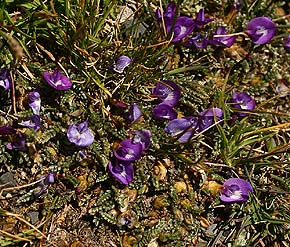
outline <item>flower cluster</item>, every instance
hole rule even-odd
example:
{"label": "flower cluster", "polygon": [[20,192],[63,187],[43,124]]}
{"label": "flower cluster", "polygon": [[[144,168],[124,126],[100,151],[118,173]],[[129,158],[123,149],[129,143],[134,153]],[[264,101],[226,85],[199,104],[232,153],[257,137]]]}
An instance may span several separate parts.
{"label": "flower cluster", "polygon": [[155,118],[160,119],[171,120],[176,118],[177,117],[177,113],[174,109],[174,108],[177,104],[180,98],[181,93],[180,88],[173,82],[168,80],[165,80],[158,82],[155,86],[152,91],[152,96],[156,97],[159,99],[160,103],[152,109],[152,114]]}
{"label": "flower cluster", "polygon": [[[205,35],[201,32],[205,25],[215,20],[214,19],[205,17],[205,12],[203,8],[198,12],[195,19],[185,16],[177,16],[176,9],[176,5],[174,2],[170,2],[164,12],[159,8],[157,9],[156,14],[157,20],[162,28],[163,26],[167,34],[169,34],[172,43],[183,42],[184,47],[194,47],[200,49],[206,48],[208,44],[221,47],[231,47],[234,43],[239,35],[248,35],[254,44],[265,44],[271,41],[276,32],[276,24],[268,17],[263,16],[254,18],[249,21],[245,29],[245,33],[227,34],[226,26],[219,26],[211,35],[207,31]],[[284,40],[284,47],[288,50],[289,41],[289,37]],[[190,34],[196,30],[196,33],[189,37]]]}
{"label": "flower cluster", "polygon": [[[32,115],[24,118],[18,119],[17,127],[7,126],[0,126],[0,136],[7,139],[8,137],[8,142],[6,145],[7,149],[11,150],[20,151],[26,151],[27,147],[25,135],[25,132],[22,132],[20,128],[30,128],[36,131],[40,130],[41,124],[41,120],[40,116],[41,112],[41,95],[39,90],[35,90],[28,93],[27,98],[28,105],[32,111]],[[88,127],[88,123],[86,122],[70,125],[67,132],[67,136],[70,142],[71,142],[78,146],[83,147],[89,146],[94,140],[94,136],[92,132]],[[63,91],[67,90],[71,88],[72,84],[69,78],[61,73],[58,69],[55,69],[53,73],[45,72],[43,74],[44,81],[46,81],[49,86],[57,90]],[[5,91],[10,89],[12,86],[11,78],[8,70],[4,69],[0,71],[0,85]],[[36,197],[43,192],[47,188],[50,183],[53,183],[53,174],[42,180],[40,192],[36,192]]]}
{"label": "flower cluster", "polygon": [[170,120],[164,129],[165,133],[169,134],[173,137],[177,137],[177,140],[182,143],[189,141],[192,136],[196,133],[204,131],[211,127],[215,122],[223,119],[223,111],[218,108],[210,108],[201,112],[196,116],[191,116],[179,118],[177,113],[174,108],[178,103],[181,95],[181,91],[179,87],[174,82],[167,80],[162,80],[156,84],[152,91],[152,96],[156,97],[161,102],[152,109],[152,114],[156,119],[165,120]]}
{"label": "flower cluster", "polygon": [[113,177],[122,184],[127,185],[133,181],[134,175],[134,167],[133,162],[141,158],[142,152],[148,149],[150,144],[150,140],[151,134],[149,130],[139,130],[131,132],[132,138],[121,141],[118,146],[114,151],[113,157],[108,165],[109,170]]}

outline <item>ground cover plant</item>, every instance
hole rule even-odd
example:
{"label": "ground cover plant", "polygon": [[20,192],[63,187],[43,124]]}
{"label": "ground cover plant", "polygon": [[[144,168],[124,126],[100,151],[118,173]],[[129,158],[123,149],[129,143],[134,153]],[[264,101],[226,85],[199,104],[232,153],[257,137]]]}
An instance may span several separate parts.
{"label": "ground cover plant", "polygon": [[172,2],[166,1],[32,0],[7,0],[0,3],[0,190],[0,246],[169,246],[289,246],[290,218],[289,137],[290,119],[289,111],[290,79],[290,4],[286,1],[247,0],[209,1],[189,0]]}

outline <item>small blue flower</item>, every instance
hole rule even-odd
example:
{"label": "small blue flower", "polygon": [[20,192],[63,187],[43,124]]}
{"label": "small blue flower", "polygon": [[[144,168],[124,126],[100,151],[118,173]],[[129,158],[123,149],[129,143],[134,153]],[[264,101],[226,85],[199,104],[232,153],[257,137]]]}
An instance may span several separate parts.
{"label": "small blue flower", "polygon": [[268,17],[267,17],[261,16],[263,17],[258,17],[254,18],[250,21],[249,22],[246,28],[246,32],[250,37],[252,40],[254,44],[265,44],[269,42],[274,36],[276,32],[276,26],[274,22]]}
{"label": "small blue flower", "polygon": [[193,135],[194,134],[197,122],[197,117],[186,117],[182,118],[177,118],[170,121],[168,123],[165,127],[164,131],[169,134],[173,137],[178,137],[177,141],[181,143],[184,143],[190,140],[190,139]]}
{"label": "small blue flower", "polygon": [[149,148],[151,140],[150,141],[151,133],[149,130],[137,130],[130,133],[133,134],[132,142],[135,144],[136,143],[141,143],[142,147],[142,151],[147,150]]}
{"label": "small blue flower", "polygon": [[133,123],[140,119],[140,118],[142,115],[142,113],[138,105],[136,104],[131,104],[129,108],[129,113],[128,118],[130,122],[131,120],[131,123]]}
{"label": "small blue flower", "polygon": [[237,178],[230,178],[224,182],[223,187],[220,198],[222,202],[229,203],[233,203],[246,202],[249,198],[249,193],[253,193],[253,189],[250,183],[247,181],[243,179]]}
{"label": "small blue flower", "polygon": [[[255,109],[256,105],[256,103],[253,97],[251,97],[248,93],[244,92],[238,93],[234,92],[232,96],[233,98],[234,107],[246,111],[251,111]],[[240,116],[245,116],[248,114],[240,112],[237,114]]]}
{"label": "small blue flower", "polygon": [[220,108],[214,107],[216,108],[210,108],[203,111],[199,113],[198,118],[196,130],[199,132],[203,131],[207,129],[215,123],[215,121],[218,121],[223,119],[223,112]]}
{"label": "small blue flower", "polygon": [[112,69],[116,72],[121,74],[122,73],[123,73],[125,68],[129,66],[132,62],[132,60],[127,56],[121,55],[123,56],[117,57],[112,66]]}
{"label": "small blue flower", "polygon": [[208,23],[213,21],[213,19],[211,18],[206,18],[205,16],[204,9],[200,9],[200,10],[197,15],[195,21],[194,19],[195,25],[199,28],[201,28]]}
{"label": "small blue flower", "polygon": [[86,147],[92,144],[94,140],[94,135],[91,130],[91,129],[88,128],[88,123],[86,120],[85,122],[73,124],[69,126],[67,133],[68,140],[78,146],[82,147]]}
{"label": "small blue flower", "polygon": [[122,184],[127,185],[133,181],[134,175],[134,170],[133,163],[131,162],[124,161],[114,158],[110,163],[109,161],[108,167],[110,172],[115,179]]}
{"label": "small blue flower", "polygon": [[224,27],[218,27],[212,38],[208,42],[213,45],[218,46],[230,48],[234,43],[237,37],[236,35],[226,35],[226,28]]}
{"label": "small blue flower", "polygon": [[40,117],[39,115],[33,115],[28,118],[28,119],[23,120],[18,124],[24,127],[31,128],[33,128],[35,131],[39,129],[41,124]]}
{"label": "small blue flower", "polygon": [[28,93],[28,103],[32,110],[35,115],[39,115],[40,114],[41,100],[39,92],[35,91]]}
{"label": "small blue flower", "polygon": [[0,70],[0,85],[5,91],[9,89],[11,86],[11,79],[9,73],[9,71],[5,69],[1,69],[3,70]]}
{"label": "small blue flower", "polygon": [[18,132],[14,137],[13,141],[7,144],[6,143],[6,147],[10,150],[14,150],[25,151],[26,149],[26,142],[25,138],[22,133]]}
{"label": "small blue flower", "polygon": [[56,68],[52,74],[47,71],[43,73],[43,76],[46,82],[52,87],[57,90],[59,90],[64,91],[69,89],[72,87],[72,83],[69,78],[64,75],[57,69]]}
{"label": "small blue flower", "polygon": [[117,159],[128,162],[129,161],[134,161],[141,158],[141,154],[143,150],[142,146],[143,145],[139,142],[134,143],[131,139],[128,139],[124,140],[120,143],[118,148],[114,151],[114,155]]}
{"label": "small blue flower", "polygon": [[179,100],[181,95],[181,91],[179,86],[176,85],[173,81],[167,80],[162,80],[156,84],[152,91],[152,95],[156,97],[164,104],[166,104],[172,107],[176,106]]}
{"label": "small blue flower", "polygon": [[173,107],[164,103],[160,103],[162,104],[159,104],[152,109],[152,114],[156,119],[165,120],[171,120],[177,118],[177,113],[173,108]]}

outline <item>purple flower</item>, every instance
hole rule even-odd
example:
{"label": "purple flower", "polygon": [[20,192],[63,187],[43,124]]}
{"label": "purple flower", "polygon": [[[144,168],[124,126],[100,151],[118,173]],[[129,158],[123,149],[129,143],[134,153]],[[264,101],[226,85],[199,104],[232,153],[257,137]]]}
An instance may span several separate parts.
{"label": "purple flower", "polygon": [[0,135],[9,135],[16,134],[16,131],[13,127],[9,126],[0,126]]}
{"label": "purple flower", "polygon": [[163,80],[159,82],[158,82],[155,87],[152,91],[153,96],[157,97],[163,103],[173,107],[176,106],[180,98],[181,92],[180,88],[173,82],[169,80]]}
{"label": "purple flower", "polygon": [[275,23],[270,19],[270,18],[262,16],[264,17],[257,17],[251,20],[248,24],[246,28],[246,32],[250,37],[255,44],[264,44],[269,42],[273,37],[275,35],[276,29]]}
{"label": "purple flower", "polygon": [[133,181],[134,173],[133,163],[119,160],[117,159],[113,159],[113,161],[109,162],[108,167],[110,172],[115,179],[121,183],[125,185],[127,185]]}
{"label": "purple flower", "polygon": [[177,118],[170,121],[168,123],[165,127],[164,130],[167,134],[169,134],[174,137],[179,135],[183,133],[190,128],[195,127],[197,122],[197,117],[185,117],[183,118]]}
{"label": "purple flower", "polygon": [[197,122],[197,117],[186,117],[184,118],[179,118],[171,120],[165,127],[164,131],[169,134],[173,137],[178,137],[177,141],[181,143],[184,143],[190,140],[190,139],[193,135],[194,134]]}
{"label": "purple flower", "polygon": [[31,116],[27,119],[20,122],[19,125],[20,125],[24,127],[33,128],[35,131],[39,129],[41,124],[40,117],[39,115],[33,115]]}
{"label": "purple flower", "polygon": [[10,143],[9,143],[5,146],[10,150],[16,150],[25,151],[26,149],[26,141],[22,133],[18,132],[15,136],[14,140]]}
{"label": "purple flower", "polygon": [[54,173],[50,173],[46,176],[45,181],[45,182],[49,184],[53,184],[55,181],[55,174]]}
{"label": "purple flower", "polygon": [[202,34],[198,33],[196,35],[192,37],[187,39],[184,44],[185,47],[190,47],[194,46],[199,49],[204,49],[206,48],[208,44],[208,40],[207,36],[201,37],[201,35]]}
{"label": "purple flower", "polygon": [[213,21],[214,20],[210,18],[206,18],[204,14],[204,9],[201,9],[198,13],[195,20],[194,19],[195,25],[199,28],[201,28],[208,23]]}
{"label": "purple flower", "polygon": [[86,147],[92,144],[94,140],[94,135],[92,132],[88,127],[88,122],[86,121],[78,124],[73,124],[69,126],[67,133],[68,140],[78,146],[82,147]]}
{"label": "purple flower", "polygon": [[154,107],[152,111],[152,115],[157,119],[166,120],[171,120],[177,118],[177,113],[171,106],[164,103],[161,103]]}
{"label": "purple flower", "polygon": [[[173,24],[174,18],[176,11],[176,6],[174,2],[170,2],[167,7],[163,15],[164,22],[166,29],[167,34],[169,33]],[[158,8],[156,12],[157,21],[161,23],[162,23],[162,16],[160,8]]]}
{"label": "purple flower", "polygon": [[218,121],[223,119],[223,111],[219,108],[210,108],[208,109],[203,111],[199,113],[198,118],[197,128],[196,128],[198,132],[200,132],[207,129],[216,122],[214,121],[216,120]]}
{"label": "purple flower", "polygon": [[55,181],[55,175],[52,173],[50,173],[46,176],[41,176],[40,181],[37,185],[37,189],[35,190],[34,195],[36,198],[40,196],[48,189],[49,185],[53,184]]}
{"label": "purple flower", "polygon": [[134,161],[141,158],[141,154],[143,150],[142,144],[140,142],[134,143],[131,139],[127,139],[125,140],[124,140],[120,143],[118,148],[114,151],[114,154],[117,159],[128,162],[129,161]]}
{"label": "purple flower", "polygon": [[43,73],[43,76],[45,80],[49,85],[57,90],[61,90],[64,91],[69,89],[72,87],[72,83],[69,78],[64,75],[57,69],[56,68],[52,74],[47,71]]}
{"label": "purple flower", "polygon": [[[176,6],[174,2],[170,2],[167,7],[163,15],[164,22],[167,34],[171,32],[172,30],[173,34],[173,38],[172,41],[173,43],[178,42],[181,40],[193,31],[195,27],[195,23],[193,19],[189,17],[184,16],[180,16],[176,18],[175,23],[174,22],[174,18],[176,11]],[[162,15],[160,10],[158,7],[156,14],[158,22],[162,23]]]}
{"label": "purple flower", "polygon": [[143,151],[148,149],[150,145],[151,139],[150,141],[151,133],[149,130],[137,130],[132,132],[133,136],[132,141],[134,144],[139,143],[141,143]]}
{"label": "purple flower", "polygon": [[247,181],[243,179],[235,178],[230,178],[224,182],[223,187],[220,198],[223,202],[227,203],[246,202],[249,198],[249,192],[253,193],[253,189],[250,183]]}
{"label": "purple flower", "polygon": [[189,17],[183,16],[181,16],[177,18],[175,24],[173,28],[173,33],[174,33],[172,41],[173,43],[181,41],[184,38],[191,33],[195,28],[195,23],[193,19]]}
{"label": "purple flower", "polygon": [[289,35],[286,37],[285,38],[283,41],[283,44],[286,50],[289,51],[290,51],[290,35]]}
{"label": "purple flower", "polygon": [[131,123],[133,123],[137,121],[142,115],[142,113],[138,105],[136,104],[131,104],[129,108],[129,114],[128,118],[130,122],[131,120]]}
{"label": "purple flower", "polygon": [[9,73],[9,71],[5,69],[2,69],[0,72],[0,86],[4,88],[5,91],[9,89],[11,86],[11,79]]}
{"label": "purple flower", "polygon": [[213,36],[213,38],[208,41],[210,44],[218,46],[227,47],[229,48],[230,47],[233,45],[237,37],[237,36],[230,35],[226,35],[226,28],[224,27],[218,27],[216,31]]}
{"label": "purple flower", "polygon": [[116,59],[113,64],[112,67],[113,70],[118,73],[123,73],[124,69],[131,64],[132,60],[127,56],[121,55],[123,56],[121,56],[117,58]]}
{"label": "purple flower", "polygon": [[[247,111],[251,111],[255,109],[256,105],[254,98],[252,98],[249,94],[244,92],[240,93],[236,93],[234,92],[232,96],[233,98],[234,107],[237,108]],[[244,113],[238,113],[239,116],[245,116],[248,114]]]}
{"label": "purple flower", "polygon": [[39,115],[40,113],[40,111],[41,101],[39,92],[35,91],[28,93],[28,103],[32,110],[35,115]]}

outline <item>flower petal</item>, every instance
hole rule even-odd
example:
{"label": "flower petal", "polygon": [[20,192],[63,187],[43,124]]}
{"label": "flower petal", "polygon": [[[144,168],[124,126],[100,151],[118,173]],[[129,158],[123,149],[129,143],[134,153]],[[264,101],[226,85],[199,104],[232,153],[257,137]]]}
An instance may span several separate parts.
{"label": "flower petal", "polygon": [[115,157],[120,160],[125,161],[134,161],[141,158],[141,154],[143,150],[142,145],[141,143],[135,143],[131,140],[129,139],[125,139],[127,140],[123,140],[119,145],[119,146],[114,152]]}
{"label": "flower petal", "polygon": [[69,89],[72,87],[72,83],[69,78],[64,75],[57,69],[56,68],[52,74],[51,74],[47,71],[43,73],[43,77],[44,79],[49,85],[57,90],[61,90],[64,91]]}
{"label": "flower petal", "polygon": [[161,102],[168,105],[173,107],[176,106],[180,98],[181,92],[180,87],[176,85],[173,81],[167,80],[162,80],[156,84],[152,91],[153,96],[158,97]]}
{"label": "flower petal", "polygon": [[69,126],[67,133],[68,140],[73,143],[77,145],[77,146],[86,147],[92,144],[94,140],[94,135],[90,129],[88,128],[88,124],[86,120],[85,122],[84,122],[77,124],[73,124]]}
{"label": "flower petal", "polygon": [[127,185],[133,181],[134,174],[134,170],[133,163],[129,162],[122,161],[115,159],[112,160],[114,161],[109,162],[108,167],[110,172],[115,179],[121,183],[125,185]]}
{"label": "flower petal", "polygon": [[124,69],[131,64],[132,60],[127,56],[121,55],[123,56],[121,56],[117,58],[116,59],[113,64],[112,67],[113,70],[118,73],[123,73]]}
{"label": "flower petal", "polygon": [[226,180],[223,185],[223,189],[221,193],[220,199],[224,202],[229,203],[241,202],[245,202],[247,201],[249,197],[249,193],[253,193],[253,189],[250,183],[247,181],[243,179],[237,178],[231,178],[227,180]]}
{"label": "flower petal", "polygon": [[274,36],[276,32],[276,26],[274,22],[269,18],[264,16],[260,17],[253,18],[251,21],[250,20],[246,28],[246,32],[250,37],[255,44],[265,44],[269,42]]}
{"label": "flower petal", "polygon": [[152,111],[152,115],[157,119],[167,120],[171,120],[177,118],[177,112],[170,106],[166,104],[162,103],[154,107]]}
{"label": "flower petal", "polygon": [[9,73],[9,71],[5,69],[1,69],[3,70],[0,70],[0,86],[3,87],[4,91],[8,90],[11,86],[11,79]]}

